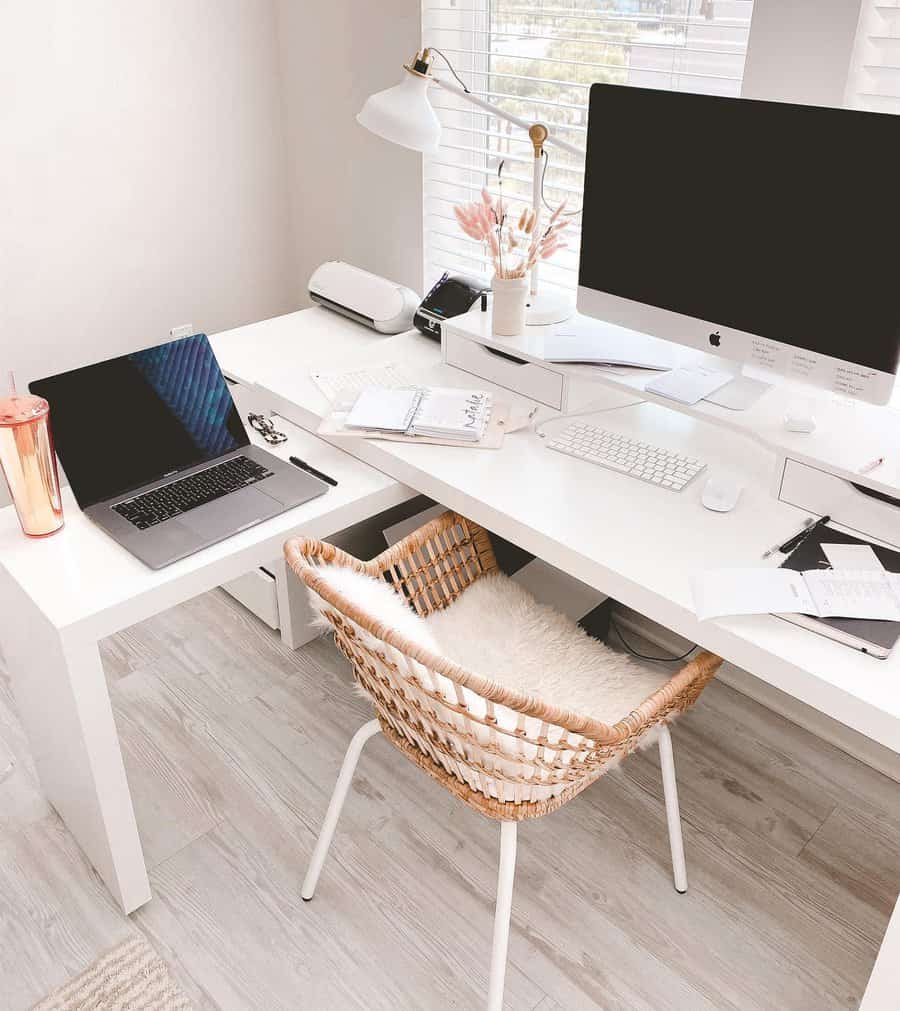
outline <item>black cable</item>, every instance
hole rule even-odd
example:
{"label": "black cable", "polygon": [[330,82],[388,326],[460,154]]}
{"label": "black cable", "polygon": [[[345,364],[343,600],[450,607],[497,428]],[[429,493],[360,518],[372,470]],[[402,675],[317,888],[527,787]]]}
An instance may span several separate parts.
{"label": "black cable", "polygon": [[629,653],[638,658],[649,661],[666,663],[673,662],[680,662],[687,658],[693,652],[698,648],[695,644],[689,650],[680,656],[676,657],[656,657],[643,654],[634,649],[624,638],[616,622],[611,615],[610,620],[610,626],[619,640]]}
{"label": "black cable", "polygon": [[451,62],[441,50],[433,46],[428,46],[429,50],[436,53],[441,56],[453,76],[460,85],[465,93],[470,93],[470,90],[465,83],[459,76],[455,70]]}
{"label": "black cable", "polygon": [[[544,181],[549,162],[549,155],[545,148],[542,150],[543,164],[540,183],[540,198],[546,209],[552,213],[555,209],[549,204],[544,195]],[[562,217],[573,217],[582,213],[583,207],[573,211],[563,212]]]}

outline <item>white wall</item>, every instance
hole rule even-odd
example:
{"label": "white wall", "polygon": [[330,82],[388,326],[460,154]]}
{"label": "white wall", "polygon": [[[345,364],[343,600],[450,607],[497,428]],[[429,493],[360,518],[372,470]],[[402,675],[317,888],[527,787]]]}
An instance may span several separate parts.
{"label": "white wall", "polygon": [[170,327],[184,322],[209,332],[294,309],[286,155],[280,105],[274,2],[265,0],[3,0],[0,11],[0,369],[15,367],[22,381],[165,340]]}
{"label": "white wall", "polygon": [[278,0],[278,33],[281,56],[283,104],[288,145],[296,271],[295,290],[298,299],[307,304],[306,285],[312,270],[325,259],[341,259],[422,291],[422,201],[421,156],[374,137],[354,121],[368,94],[399,82],[403,66],[420,46],[421,0],[327,0],[313,4],[291,0]]}

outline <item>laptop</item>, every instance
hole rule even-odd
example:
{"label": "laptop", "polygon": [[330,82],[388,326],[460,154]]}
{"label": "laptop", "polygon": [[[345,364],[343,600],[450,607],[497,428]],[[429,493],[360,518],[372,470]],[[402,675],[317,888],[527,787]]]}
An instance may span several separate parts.
{"label": "laptop", "polygon": [[328,484],[251,444],[206,335],[198,334],[30,383],[29,390],[49,401],[53,436],[58,455],[79,506],[91,520],[152,569],[158,569],[327,492]]}

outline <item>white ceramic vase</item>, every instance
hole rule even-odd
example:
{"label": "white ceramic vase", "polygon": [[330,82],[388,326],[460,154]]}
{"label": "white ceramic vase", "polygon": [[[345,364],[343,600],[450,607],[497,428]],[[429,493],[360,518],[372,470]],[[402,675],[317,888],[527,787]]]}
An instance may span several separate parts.
{"label": "white ceramic vase", "polygon": [[495,275],[492,281],[493,301],[492,315],[493,335],[506,337],[519,335],[524,331],[529,281],[528,276],[512,278],[500,278]]}

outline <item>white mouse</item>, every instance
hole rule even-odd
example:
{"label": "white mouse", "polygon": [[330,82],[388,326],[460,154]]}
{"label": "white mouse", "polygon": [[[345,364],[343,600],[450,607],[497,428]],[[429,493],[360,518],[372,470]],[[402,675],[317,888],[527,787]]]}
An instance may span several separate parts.
{"label": "white mouse", "polygon": [[742,491],[742,485],[733,478],[719,475],[710,477],[704,487],[701,500],[704,507],[710,510],[720,512],[729,512],[736,506]]}

